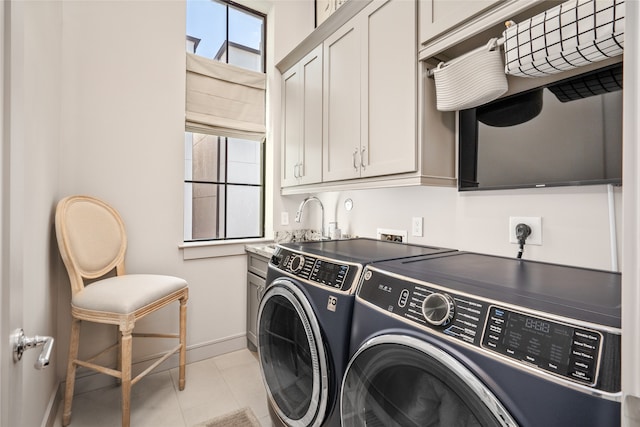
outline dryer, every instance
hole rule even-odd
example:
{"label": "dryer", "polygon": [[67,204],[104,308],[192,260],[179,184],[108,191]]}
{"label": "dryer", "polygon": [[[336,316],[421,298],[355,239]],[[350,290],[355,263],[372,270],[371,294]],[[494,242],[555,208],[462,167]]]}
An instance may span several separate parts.
{"label": "dryer", "polygon": [[354,303],[350,357],[343,381],[341,397],[341,416],[344,427],[359,426],[520,426],[524,427],[559,426],[603,427],[620,425],[621,381],[620,377],[621,303],[620,274],[616,273],[464,252],[456,252],[432,257],[376,263],[365,267]]}
{"label": "dryer", "polygon": [[352,239],[284,244],[278,245],[268,267],[265,292],[261,299],[258,315],[258,351],[263,380],[267,391],[269,407],[274,423],[292,426],[340,426],[339,389],[348,357],[351,320],[355,288],[365,265],[377,261],[442,253],[451,249],[413,245],[370,239]]}

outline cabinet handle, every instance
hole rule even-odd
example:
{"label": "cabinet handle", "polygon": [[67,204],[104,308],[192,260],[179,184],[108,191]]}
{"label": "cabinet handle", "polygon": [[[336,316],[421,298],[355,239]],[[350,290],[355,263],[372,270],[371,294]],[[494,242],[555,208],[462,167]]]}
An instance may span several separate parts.
{"label": "cabinet handle", "polygon": [[299,174],[299,164],[296,164],[294,167],[294,178],[298,178],[300,177]]}
{"label": "cabinet handle", "polygon": [[299,163],[298,168],[298,172],[299,176],[297,177],[301,178],[305,176],[304,167],[304,163]]}
{"label": "cabinet handle", "polygon": [[364,161],[365,157],[366,147],[362,147],[361,152],[360,159],[360,163],[362,170],[364,170],[366,169],[365,160]]}
{"label": "cabinet handle", "polygon": [[357,155],[359,151],[358,148],[356,148],[353,153],[352,155],[354,171],[358,172],[358,168],[356,160],[356,155]]}

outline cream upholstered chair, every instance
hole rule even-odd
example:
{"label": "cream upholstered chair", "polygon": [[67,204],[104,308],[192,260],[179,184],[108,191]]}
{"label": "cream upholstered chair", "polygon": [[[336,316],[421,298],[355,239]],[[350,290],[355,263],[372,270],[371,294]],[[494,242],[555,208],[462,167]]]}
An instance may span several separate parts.
{"label": "cream upholstered chair", "polygon": [[[72,320],[62,424],[66,427],[70,422],[76,368],[80,366],[113,376],[119,380],[122,390],[122,426],[130,426],[130,404],[131,386],[174,353],[179,352],[179,389],[183,391],[185,384],[186,329],[186,304],[188,297],[188,283],[182,279],[170,276],[145,274],[126,274],[124,260],[127,242],[124,225],[117,211],[102,201],[89,196],[71,196],[63,199],[57,205],[55,223],[58,246],[69,276],[71,287],[71,310]],[[78,360],[79,337],[81,321],[85,321],[117,325],[120,333],[118,342],[88,360]],[[154,364],[132,379],[132,336],[178,338],[180,343],[157,360]],[[134,334],[133,330],[137,320],[148,314],[179,300],[179,334]],[[95,359],[108,351],[120,347],[117,370],[93,363]],[[115,269],[115,276],[103,277]],[[86,285],[85,280],[98,280]]]}

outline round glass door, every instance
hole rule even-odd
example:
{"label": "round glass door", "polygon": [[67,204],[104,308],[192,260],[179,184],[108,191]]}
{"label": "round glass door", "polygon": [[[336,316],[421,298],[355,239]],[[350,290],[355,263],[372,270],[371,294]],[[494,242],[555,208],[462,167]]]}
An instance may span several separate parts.
{"label": "round glass door", "polygon": [[342,423],[343,427],[368,426],[405,427],[469,427],[516,426],[516,423],[493,394],[464,366],[448,354],[428,343],[406,336],[381,336],[368,341],[352,358],[344,378],[341,399]]}
{"label": "round glass door", "polygon": [[258,317],[258,348],[262,374],[273,408],[285,423],[292,426],[315,426],[321,424],[327,404],[328,383],[327,374],[327,363],[319,326],[308,301],[302,292],[289,281],[275,281],[267,290],[261,301]]}

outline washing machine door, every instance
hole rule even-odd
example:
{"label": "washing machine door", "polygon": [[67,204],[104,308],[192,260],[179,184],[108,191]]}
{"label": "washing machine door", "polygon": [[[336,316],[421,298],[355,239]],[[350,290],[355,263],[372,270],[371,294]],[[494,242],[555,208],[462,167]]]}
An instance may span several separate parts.
{"label": "washing machine door", "polygon": [[318,321],[308,300],[302,291],[289,280],[279,279],[269,286],[261,301],[258,316],[258,349],[262,375],[272,407],[284,423],[290,426],[318,426],[322,423],[327,405],[328,385],[328,368],[325,350]]}
{"label": "washing machine door", "polygon": [[514,420],[488,388],[470,371],[453,357],[435,346],[412,337],[396,335],[384,335],[372,339],[362,346],[351,359],[343,380],[341,399],[342,426],[347,427],[355,426],[416,427],[518,426]]}

